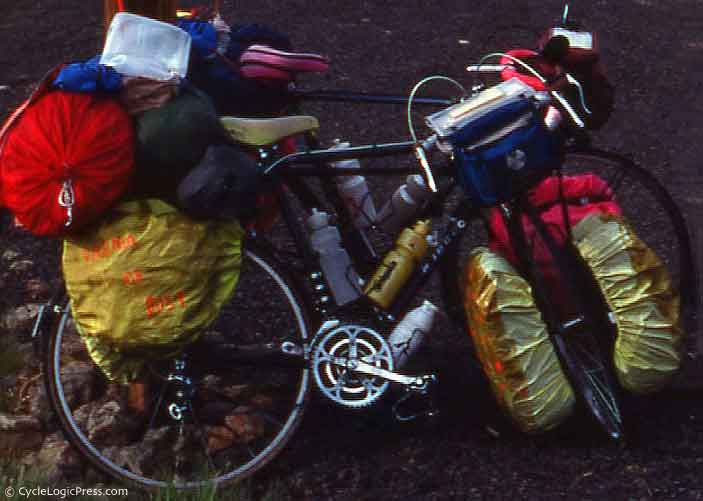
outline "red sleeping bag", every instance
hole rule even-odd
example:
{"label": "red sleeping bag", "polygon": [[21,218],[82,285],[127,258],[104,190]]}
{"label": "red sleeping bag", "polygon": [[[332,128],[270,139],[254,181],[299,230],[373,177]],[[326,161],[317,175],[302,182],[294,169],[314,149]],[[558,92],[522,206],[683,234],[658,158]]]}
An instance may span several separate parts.
{"label": "red sleeping bag", "polygon": [[48,90],[46,84],[42,86],[11,118],[0,133],[0,183],[2,194],[0,202],[14,213],[18,222],[33,234],[43,236],[62,236],[72,232],[93,221],[121,195],[127,186],[134,166],[134,132],[130,118],[115,99],[92,94],[82,94]]}
{"label": "red sleeping bag", "polygon": [[[563,176],[561,189],[567,206],[570,226],[574,226],[591,213],[621,214],[621,209],[614,199],[613,192],[605,181],[594,173],[572,176]],[[560,194],[559,177],[553,176],[545,179],[529,192],[528,199],[530,204],[536,208],[539,215],[557,244],[563,244],[567,237]],[[558,291],[560,286],[560,278],[553,262],[553,258],[548,248],[527,216],[523,214],[522,221],[528,245],[532,250],[532,258],[551,290]],[[491,237],[489,247],[495,252],[506,258],[513,266],[517,266],[518,262],[514,247],[510,241],[506,225],[498,209],[492,209],[490,216]],[[560,297],[558,293],[553,297]]]}

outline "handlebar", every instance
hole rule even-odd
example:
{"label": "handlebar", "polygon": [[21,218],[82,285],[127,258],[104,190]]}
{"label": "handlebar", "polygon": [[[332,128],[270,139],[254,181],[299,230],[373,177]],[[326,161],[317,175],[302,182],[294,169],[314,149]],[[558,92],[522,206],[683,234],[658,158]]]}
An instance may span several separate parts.
{"label": "handlebar", "polygon": [[487,73],[500,73],[505,70],[513,67],[512,65],[504,64],[498,65],[479,64],[475,65],[470,65],[466,67],[466,71],[470,72]]}
{"label": "handlebar", "polygon": [[[305,164],[321,164],[350,159],[385,157],[413,153],[418,162],[424,179],[431,192],[438,192],[436,180],[426,153],[437,145],[438,139],[436,134],[423,140],[358,146],[341,149],[326,149],[297,152],[277,159],[263,169],[264,175],[272,175],[278,172],[281,167]],[[535,99],[542,103],[550,102],[563,114],[567,115],[580,131],[586,128],[584,121],[573,107],[555,87],[559,83],[567,82],[578,87],[583,109],[590,114],[589,110],[584,101],[581,83],[569,73],[561,73],[558,79],[550,83],[541,75],[522,61],[516,60],[514,64],[501,64],[493,65],[485,64],[471,65],[466,68],[468,72],[501,72],[507,69],[523,65],[544,83],[547,90],[535,92]],[[291,88],[291,94],[300,99],[397,104],[408,102],[408,98],[404,96],[378,95],[340,91],[304,91]],[[458,103],[454,100],[439,98],[415,98],[419,104],[448,107]],[[328,175],[318,168],[313,167],[309,169],[301,168],[295,170],[296,175]],[[392,173],[399,173],[402,169],[386,167],[374,168],[377,174]],[[352,169],[347,172],[344,168],[336,168],[333,175],[358,174],[358,170]],[[506,55],[510,59],[515,60],[512,56]]]}
{"label": "handlebar", "polygon": [[584,122],[578,114],[573,108],[570,104],[559,92],[555,90],[550,90],[549,93],[556,102],[558,103],[559,107],[566,111],[569,117],[574,124],[580,129],[584,130],[586,126]]}
{"label": "handlebar", "polygon": [[[543,82],[548,89],[546,92],[558,106],[562,110],[568,115],[572,122],[580,129],[585,129],[586,125],[583,120],[561,93],[550,85],[547,80],[534,70],[532,70]],[[487,73],[499,73],[507,69],[516,67],[512,64],[490,65],[479,64],[477,65],[470,65],[466,67],[466,71],[470,72]],[[581,83],[572,75],[565,72],[562,76],[570,84],[574,85],[578,88],[580,101],[586,113],[591,114],[590,110],[586,104]],[[512,56],[505,54],[509,58],[515,60]],[[527,66],[525,63],[519,63]]]}

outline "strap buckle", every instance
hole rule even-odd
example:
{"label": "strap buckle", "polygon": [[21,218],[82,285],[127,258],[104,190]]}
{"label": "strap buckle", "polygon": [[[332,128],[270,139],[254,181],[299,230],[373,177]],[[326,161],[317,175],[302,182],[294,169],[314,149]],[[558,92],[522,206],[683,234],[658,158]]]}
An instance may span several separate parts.
{"label": "strap buckle", "polygon": [[59,193],[58,198],[58,204],[62,207],[66,208],[67,212],[67,220],[64,226],[68,227],[72,224],[73,220],[73,216],[72,209],[75,203],[75,193],[70,179],[68,179],[63,182],[63,185]]}

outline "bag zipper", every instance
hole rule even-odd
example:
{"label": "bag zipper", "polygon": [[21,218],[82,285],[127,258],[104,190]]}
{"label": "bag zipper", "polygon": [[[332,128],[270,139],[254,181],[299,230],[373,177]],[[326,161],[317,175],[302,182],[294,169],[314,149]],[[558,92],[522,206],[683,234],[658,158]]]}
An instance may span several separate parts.
{"label": "bag zipper", "polygon": [[66,208],[67,214],[67,220],[64,226],[68,227],[72,224],[73,220],[73,216],[72,209],[75,203],[75,192],[74,192],[71,179],[70,178],[63,181],[63,184],[58,196],[58,202],[60,206]]}

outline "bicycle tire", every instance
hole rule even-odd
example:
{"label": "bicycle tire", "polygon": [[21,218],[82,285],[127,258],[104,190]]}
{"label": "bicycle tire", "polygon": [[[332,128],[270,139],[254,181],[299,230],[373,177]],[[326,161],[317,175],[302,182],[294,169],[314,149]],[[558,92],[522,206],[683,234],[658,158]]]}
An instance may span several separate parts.
{"label": "bicycle tire", "polygon": [[551,339],[563,370],[573,389],[577,399],[606,434],[614,441],[622,441],[626,439],[626,423],[623,413],[621,396],[617,379],[612,369],[609,356],[606,356],[593,330],[589,329],[567,336],[563,336],[557,333],[552,334]]}
{"label": "bicycle tire", "polygon": [[563,167],[563,175],[571,175],[587,172],[593,172],[605,180],[611,187],[624,216],[639,238],[652,249],[663,262],[667,269],[672,280],[673,287],[678,291],[681,299],[680,312],[681,325],[692,343],[696,327],[695,308],[699,287],[691,237],[683,213],[672,196],[656,177],[650,172],[626,157],[617,154],[596,149],[574,150],[567,153]]}
{"label": "bicycle tire", "polygon": [[[593,149],[567,152],[562,172],[566,175],[590,172],[599,175],[613,188],[616,200],[621,206],[623,213],[639,236],[656,252],[665,264],[682,299],[680,309],[682,324],[689,332],[693,329],[695,292],[697,287],[693,271],[693,260],[690,239],[684,218],[673,199],[653,175],[628,159],[615,154]],[[624,438],[624,423],[618,397],[619,391],[609,358],[601,364],[603,385],[611,396],[610,402],[593,400],[598,391],[585,378],[588,374],[577,365],[585,366],[585,361],[577,349],[581,347],[565,341],[558,334],[551,339],[569,379],[576,387],[577,396],[606,433],[613,439]],[[466,329],[466,322],[457,270],[461,269],[471,248],[487,241],[487,232],[474,225],[450,248],[440,270],[443,298],[449,314],[461,329]],[[584,340],[592,344],[593,351],[597,351],[596,362],[604,359],[602,344],[594,343],[591,334],[587,333]],[[462,202],[455,213],[466,218],[473,210],[468,202]],[[627,194],[634,192],[647,197],[631,197]],[[645,213],[641,213],[642,206],[650,209]]]}
{"label": "bicycle tire", "polygon": [[[69,441],[92,466],[121,482],[147,490],[169,487],[187,490],[214,484],[219,486],[249,477],[276,457],[290,440],[299,426],[311,393],[309,369],[304,365],[277,368],[236,367],[217,350],[205,344],[207,364],[194,365],[188,377],[200,379],[189,404],[193,422],[182,427],[163,418],[164,389],[149,386],[147,412],[140,413],[131,409],[125,399],[125,390],[110,382],[90,359],[82,340],[75,330],[68,305],[58,321],[48,342],[44,362],[46,383],[52,406]],[[308,311],[299,290],[280,264],[260,249],[248,247],[244,250],[241,276],[234,297],[223,309],[204,337],[254,340],[258,343],[288,339],[302,345],[309,337]],[[90,372],[89,385],[99,398],[91,397],[87,403],[69,386],[78,373],[70,368]],[[86,415],[105,413],[101,419],[111,423],[113,435],[106,441],[87,426]],[[199,445],[202,451],[187,449],[187,456],[179,453],[184,444]],[[233,437],[235,441],[223,450],[222,443],[212,442],[213,438],[226,441]],[[254,286],[266,293],[266,298],[256,297]],[[174,464],[168,468],[158,462],[171,458]],[[170,440],[175,428],[177,432],[175,443]],[[197,454],[203,457],[199,465],[194,458]],[[84,373],[77,378],[87,380]],[[236,324],[237,332],[231,330]]]}

